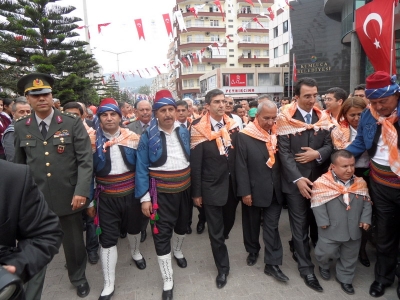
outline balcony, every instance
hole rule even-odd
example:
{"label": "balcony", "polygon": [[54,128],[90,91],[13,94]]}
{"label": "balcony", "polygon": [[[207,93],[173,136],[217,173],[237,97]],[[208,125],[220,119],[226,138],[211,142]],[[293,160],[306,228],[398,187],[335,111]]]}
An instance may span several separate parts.
{"label": "balcony", "polygon": [[[268,18],[269,13],[267,9],[268,8],[252,7],[249,5],[247,6],[243,6],[237,10],[237,18],[255,18],[253,17],[262,18]],[[264,16],[260,15],[261,13],[265,15]]]}
{"label": "balcony", "polygon": [[250,63],[269,63],[269,57],[267,56],[258,56],[254,55],[253,57],[247,57],[241,56],[238,58],[238,62],[241,63],[247,64]]}
{"label": "balcony", "polygon": [[238,48],[241,49],[243,48],[248,49],[255,49],[253,48],[262,49],[269,49],[269,43],[265,41],[266,42],[262,41],[256,42],[250,42],[242,41],[238,43]]}
{"label": "balcony", "polygon": [[[200,49],[208,46],[217,42],[219,41],[215,39],[215,38],[199,36],[193,37],[190,39],[181,36],[180,43],[177,48],[181,50],[184,49],[190,49],[195,48]],[[226,43],[225,43],[220,47],[226,47]]]}
{"label": "balcony", "polygon": [[[260,1],[264,4],[271,3],[269,4],[274,4],[274,0],[262,0]],[[250,6],[251,5],[247,2],[245,1],[247,0],[237,0],[237,3],[244,3]],[[259,1],[254,0],[253,1],[253,3],[256,5],[260,4],[257,2]],[[178,0],[177,1],[178,3]]]}
{"label": "balcony", "polygon": [[[216,32],[225,33],[226,31],[226,26],[221,25],[217,26],[213,26],[202,24],[196,24],[190,25],[192,24],[186,24],[187,31],[188,33],[195,32]],[[181,32],[181,35],[185,33],[187,32]]]}
{"label": "balcony", "polygon": [[243,33],[249,32],[262,33],[269,33],[269,28],[268,30],[269,24],[266,22],[260,22],[263,26],[263,27],[261,26],[257,23],[253,21],[251,21],[251,22],[247,24],[246,29],[247,30]]}
{"label": "balcony", "polygon": [[[184,4],[183,3],[189,4],[193,3],[191,4],[198,4],[199,1],[197,0],[176,0],[176,4],[182,4],[180,3]],[[220,0],[222,7],[225,2],[225,0]],[[261,1],[264,3],[264,0]],[[267,3],[266,1],[265,3]]]}

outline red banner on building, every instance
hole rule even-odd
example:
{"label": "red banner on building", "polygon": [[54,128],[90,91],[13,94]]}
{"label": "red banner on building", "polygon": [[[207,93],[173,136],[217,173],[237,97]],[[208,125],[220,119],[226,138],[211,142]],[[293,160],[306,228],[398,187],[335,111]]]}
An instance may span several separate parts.
{"label": "red banner on building", "polygon": [[246,74],[230,74],[230,86],[246,86],[247,84],[247,78]]}
{"label": "red banner on building", "polygon": [[373,1],[363,6],[356,10],[356,20],[355,29],[361,44],[375,71],[385,71],[391,74],[395,74],[396,70],[394,56],[394,40],[393,36],[394,30],[393,25],[394,1]]}
{"label": "red banner on building", "polygon": [[173,36],[172,27],[171,21],[169,13],[161,15],[163,16],[164,21],[168,36],[171,37]]}

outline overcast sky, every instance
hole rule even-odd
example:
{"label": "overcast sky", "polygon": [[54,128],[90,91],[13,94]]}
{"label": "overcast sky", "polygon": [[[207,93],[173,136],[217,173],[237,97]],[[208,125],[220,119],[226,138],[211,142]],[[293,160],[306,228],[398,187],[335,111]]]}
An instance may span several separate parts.
{"label": "overcast sky", "polygon": [[[156,65],[161,65],[167,61],[166,57],[169,41],[162,16],[162,14],[169,13],[172,15],[172,9],[175,4],[175,0],[86,0],[87,6],[89,29],[91,37],[90,43],[94,55],[98,62],[103,68],[104,73],[110,73],[117,72],[117,55],[104,52],[103,50],[111,51],[117,53],[127,51],[133,51],[119,55],[119,64],[121,72],[127,72]],[[83,7],[83,0],[63,0],[56,3],[62,6],[71,5],[77,8],[71,14],[84,20]],[[146,41],[139,40],[134,20],[141,18],[145,32]],[[103,23],[111,23],[108,27],[103,27],[100,35],[96,26]],[[84,30],[76,30],[84,40]],[[84,25],[83,21],[77,25]]]}

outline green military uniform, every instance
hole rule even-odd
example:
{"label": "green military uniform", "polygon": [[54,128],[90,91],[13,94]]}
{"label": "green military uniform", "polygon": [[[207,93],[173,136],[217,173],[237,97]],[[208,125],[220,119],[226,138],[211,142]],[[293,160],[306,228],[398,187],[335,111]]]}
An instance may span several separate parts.
{"label": "green military uniform", "polygon": [[[43,137],[36,119],[35,113],[18,119],[15,124],[15,153],[14,162],[29,165],[33,176],[51,210],[59,216],[62,228],[64,232],[63,244],[67,265],[69,278],[72,284],[77,287],[87,282],[85,275],[87,257],[83,239],[83,230],[81,212],[88,205],[84,205],[73,211],[71,203],[74,195],[86,197],[90,197],[90,184],[92,179],[93,163],[91,146],[89,137],[81,120],[73,115],[55,109],[45,138]],[[42,84],[40,76],[37,80],[43,88],[47,88],[45,80]],[[51,93],[47,89],[44,89],[44,93]],[[87,198],[86,204],[90,203]]]}

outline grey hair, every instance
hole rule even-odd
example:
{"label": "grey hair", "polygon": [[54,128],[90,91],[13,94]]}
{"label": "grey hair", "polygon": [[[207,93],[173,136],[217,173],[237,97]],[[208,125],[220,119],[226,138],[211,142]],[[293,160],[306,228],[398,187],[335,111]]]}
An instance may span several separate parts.
{"label": "grey hair", "polygon": [[261,112],[263,108],[263,107],[272,108],[277,108],[276,104],[273,101],[269,100],[265,100],[267,101],[263,101],[258,105],[257,110],[257,114],[261,113]]}
{"label": "grey hair", "polygon": [[254,100],[259,101],[263,99],[266,99],[271,100],[271,98],[272,100],[271,95],[267,94],[264,94],[260,95]]}
{"label": "grey hair", "polygon": [[22,105],[28,104],[27,100],[26,99],[25,97],[22,98],[25,98],[25,100],[20,99],[18,99],[22,97],[19,97],[18,97],[13,103],[11,108],[13,113],[15,113],[17,110],[17,104],[24,104]]}
{"label": "grey hair", "polygon": [[192,105],[194,104],[193,100],[191,98],[185,97],[187,98],[183,98],[182,101],[186,101],[184,102],[189,101],[190,101]]}

